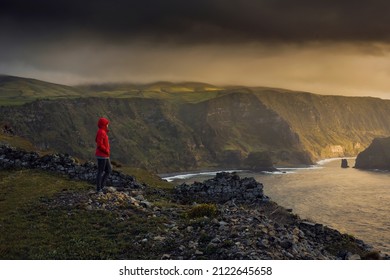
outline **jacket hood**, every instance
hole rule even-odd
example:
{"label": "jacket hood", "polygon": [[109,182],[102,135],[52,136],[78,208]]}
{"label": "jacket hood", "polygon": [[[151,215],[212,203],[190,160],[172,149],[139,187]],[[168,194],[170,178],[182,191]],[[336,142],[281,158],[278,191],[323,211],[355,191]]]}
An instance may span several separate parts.
{"label": "jacket hood", "polygon": [[100,118],[98,122],[98,127],[102,129],[104,129],[108,126],[106,125],[109,124],[109,120],[105,118]]}

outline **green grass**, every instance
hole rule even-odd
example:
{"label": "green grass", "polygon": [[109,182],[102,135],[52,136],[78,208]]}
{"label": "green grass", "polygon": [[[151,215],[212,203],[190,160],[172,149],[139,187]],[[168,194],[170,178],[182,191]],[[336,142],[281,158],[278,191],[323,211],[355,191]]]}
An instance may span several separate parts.
{"label": "green grass", "polygon": [[120,218],[124,210],[118,211],[86,210],[85,205],[75,202],[72,206],[69,202],[63,203],[64,198],[80,195],[88,198],[88,192],[94,187],[84,182],[77,182],[43,172],[28,170],[20,171],[0,171],[0,259],[155,259],[162,255],[166,250],[170,250],[170,243],[162,244],[136,242],[150,234],[158,234],[162,227],[162,223],[166,222],[164,218],[148,217],[146,213],[130,208],[125,210],[126,218]]}
{"label": "green grass", "polygon": [[43,204],[36,204],[10,214],[6,219],[2,219],[2,231],[0,253],[3,259],[145,259],[153,259],[159,253],[154,251],[150,243],[144,246],[136,245],[134,237],[141,235],[145,236],[158,230],[159,221],[156,217],[149,219],[139,214],[135,214],[125,221],[119,221],[116,213],[105,211],[88,211],[81,209],[49,209]]}
{"label": "green grass", "polygon": [[212,218],[216,216],[217,216],[218,212],[217,206],[214,204],[200,204],[193,207],[189,210],[188,210],[186,214],[187,214],[188,218],[192,219],[197,218],[207,217]]}
{"label": "green grass", "polygon": [[22,137],[2,133],[0,127],[0,144],[8,144],[16,148],[25,149],[23,150],[30,151],[35,151],[36,149],[32,143],[26,139]]}
{"label": "green grass", "polygon": [[83,182],[76,182],[68,180],[68,179],[52,175],[51,174],[32,170],[21,170],[19,171],[0,171],[0,212],[2,216],[7,215],[10,211],[14,211],[27,206],[31,203],[36,201],[43,197],[48,198],[63,190],[80,191],[90,189],[93,187]]}

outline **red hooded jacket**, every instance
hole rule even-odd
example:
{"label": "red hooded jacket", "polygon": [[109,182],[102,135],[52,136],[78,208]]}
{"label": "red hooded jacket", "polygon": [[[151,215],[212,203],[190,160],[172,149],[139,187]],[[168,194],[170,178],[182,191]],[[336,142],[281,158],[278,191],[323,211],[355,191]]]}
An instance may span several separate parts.
{"label": "red hooded jacket", "polygon": [[107,126],[110,122],[105,118],[100,118],[98,122],[98,126],[99,128],[97,132],[95,140],[96,142],[96,151],[95,155],[98,157],[107,158],[109,158],[110,154],[110,146],[108,136],[108,130]]}

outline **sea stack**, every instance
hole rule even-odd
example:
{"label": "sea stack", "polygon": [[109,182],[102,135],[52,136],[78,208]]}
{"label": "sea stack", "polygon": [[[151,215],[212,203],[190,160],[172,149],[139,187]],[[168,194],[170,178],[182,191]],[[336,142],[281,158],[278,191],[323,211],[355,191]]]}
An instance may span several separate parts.
{"label": "sea stack", "polygon": [[341,162],[341,168],[348,168],[349,166],[348,167],[348,163],[347,159],[342,159]]}

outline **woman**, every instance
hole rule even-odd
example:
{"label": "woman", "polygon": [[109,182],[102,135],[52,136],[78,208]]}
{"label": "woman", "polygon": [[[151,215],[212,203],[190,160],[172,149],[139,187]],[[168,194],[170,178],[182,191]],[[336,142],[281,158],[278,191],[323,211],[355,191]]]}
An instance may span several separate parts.
{"label": "woman", "polygon": [[106,181],[112,170],[110,159],[110,146],[109,142],[108,135],[109,130],[108,129],[109,121],[105,118],[100,118],[98,122],[98,126],[99,128],[97,132],[95,140],[96,142],[96,153],[95,153],[97,160],[98,164],[97,181],[97,192],[102,192],[105,185]]}

